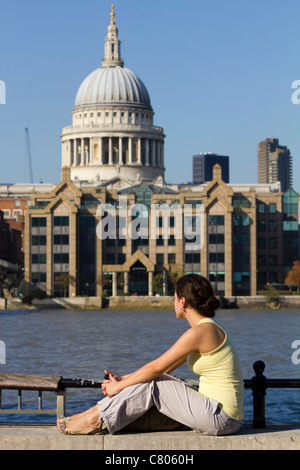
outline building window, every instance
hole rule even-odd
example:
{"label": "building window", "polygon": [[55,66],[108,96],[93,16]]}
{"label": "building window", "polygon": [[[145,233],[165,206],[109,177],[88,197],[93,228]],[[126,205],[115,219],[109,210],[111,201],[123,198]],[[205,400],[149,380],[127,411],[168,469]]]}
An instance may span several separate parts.
{"label": "building window", "polygon": [[263,220],[258,220],[258,224],[257,225],[258,231],[265,231],[266,229],[266,222]]}
{"label": "building window", "polygon": [[224,215],[210,215],[209,218],[209,225],[224,225]]}
{"label": "building window", "polygon": [[33,272],[31,276],[32,283],[35,284],[46,283],[46,273],[42,272]]}
{"label": "building window", "polygon": [[236,208],[247,208],[251,207],[251,205],[250,201],[246,198],[237,198],[233,200],[233,207]]}
{"label": "building window", "polygon": [[69,217],[67,216],[54,216],[54,226],[69,226]]}
{"label": "building window", "polygon": [[277,283],[278,281],[278,277],[277,272],[270,272],[269,277],[270,283]]}
{"label": "building window", "polygon": [[276,231],[277,229],[277,220],[270,220],[269,223],[269,230],[272,231]]}
{"label": "building window", "polygon": [[170,235],[169,239],[168,240],[168,245],[170,246],[174,246],[175,244],[175,239],[174,235]]}
{"label": "building window", "polygon": [[261,249],[265,249],[266,247],[266,238],[262,237],[259,237],[258,240],[258,248]]}
{"label": "building window", "polygon": [[20,209],[14,209],[13,212],[13,216],[16,217],[21,216],[22,214],[22,210]]}
{"label": "building window", "polygon": [[209,262],[212,263],[224,263],[224,253],[209,253]]}
{"label": "building window", "polygon": [[236,226],[249,226],[250,224],[250,217],[247,215],[235,215],[237,216],[233,216],[233,225]]}
{"label": "building window", "polygon": [[46,254],[32,254],[32,264],[46,264]]}
{"label": "building window", "polygon": [[32,217],[31,222],[32,227],[46,227],[46,217]]}
{"label": "building window", "polygon": [[271,214],[275,214],[276,212],[276,203],[270,203],[269,206],[269,213]]}
{"label": "building window", "polygon": [[69,243],[69,235],[64,235],[60,234],[58,235],[54,235],[54,245],[68,245]]}
{"label": "building window", "polygon": [[156,256],[156,264],[159,265],[163,265],[164,263],[164,254],[162,253],[157,253]]}
{"label": "building window", "polygon": [[272,249],[276,249],[277,247],[277,239],[275,238],[269,238],[269,248]]}
{"label": "building window", "polygon": [[168,264],[176,264],[176,257],[175,253],[168,253]]}
{"label": "building window", "polygon": [[224,244],[224,234],[209,234],[209,244]]}
{"label": "building window", "polygon": [[258,283],[261,284],[266,284],[266,273],[264,272],[259,272],[258,275]]}
{"label": "building window", "polygon": [[263,214],[266,212],[266,208],[265,203],[258,203],[258,213]]}
{"label": "building window", "polygon": [[164,240],[162,235],[161,236],[160,234],[156,240],[156,244],[157,246],[161,246],[164,245]]}
{"label": "building window", "polygon": [[42,245],[46,245],[46,236],[44,235],[32,235],[32,246]]}

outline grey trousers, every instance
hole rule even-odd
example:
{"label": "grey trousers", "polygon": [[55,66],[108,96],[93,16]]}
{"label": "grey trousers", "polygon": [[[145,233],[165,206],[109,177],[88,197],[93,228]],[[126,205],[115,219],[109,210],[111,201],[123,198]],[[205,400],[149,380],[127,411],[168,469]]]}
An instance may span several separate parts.
{"label": "grey trousers", "polygon": [[183,425],[202,433],[212,435],[218,435],[233,434],[239,430],[242,423],[231,419],[224,411],[220,409],[216,400],[209,399],[192,388],[182,381],[167,374],[163,374],[154,380],[127,387],[118,394],[111,398],[106,397],[98,402],[100,414],[100,422],[104,421],[109,432],[113,434],[120,430],[127,431],[158,431],[179,429]]}

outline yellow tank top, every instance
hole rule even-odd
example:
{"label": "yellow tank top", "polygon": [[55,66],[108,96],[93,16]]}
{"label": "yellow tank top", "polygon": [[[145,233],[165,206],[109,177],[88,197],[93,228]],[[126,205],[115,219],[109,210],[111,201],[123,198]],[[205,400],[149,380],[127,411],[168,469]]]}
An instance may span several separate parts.
{"label": "yellow tank top", "polygon": [[188,355],[187,361],[190,369],[199,376],[199,392],[209,398],[217,400],[224,411],[232,418],[238,420],[242,420],[244,416],[243,404],[244,396],[244,386],[239,359],[232,343],[227,335],[226,331],[222,328],[211,318],[199,320],[198,324],[206,322],[212,322],[222,329],[225,335],[223,343],[215,349],[206,353],[202,353],[194,352]]}

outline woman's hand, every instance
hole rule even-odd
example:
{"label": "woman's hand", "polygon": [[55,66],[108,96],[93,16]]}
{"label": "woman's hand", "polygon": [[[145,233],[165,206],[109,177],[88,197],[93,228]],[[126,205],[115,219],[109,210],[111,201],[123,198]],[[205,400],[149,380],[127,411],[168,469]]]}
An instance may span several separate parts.
{"label": "woman's hand", "polygon": [[104,382],[111,382],[112,377],[118,381],[121,381],[122,379],[122,377],[120,376],[118,376],[114,373],[107,370],[104,370],[105,376],[108,376],[108,378],[105,378]]}
{"label": "woman's hand", "polygon": [[102,384],[102,388],[104,395],[108,396],[110,398],[115,395],[119,393],[120,389],[120,387],[118,387],[118,383],[122,380],[122,377],[118,376],[115,374],[106,370],[104,371],[106,375],[110,378],[104,380]]}

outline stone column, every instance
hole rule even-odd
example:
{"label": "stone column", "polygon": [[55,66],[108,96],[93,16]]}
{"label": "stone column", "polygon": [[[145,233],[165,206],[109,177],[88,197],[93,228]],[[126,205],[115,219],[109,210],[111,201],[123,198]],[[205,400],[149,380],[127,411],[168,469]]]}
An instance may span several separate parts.
{"label": "stone column", "polygon": [[74,163],[74,141],[73,139],[69,141],[69,146],[70,144],[69,148],[70,156],[70,165],[71,167]]}
{"label": "stone column", "polygon": [[123,163],[123,158],[122,160],[123,154],[123,142],[122,137],[119,137],[119,164],[122,165]]}
{"label": "stone column", "polygon": [[84,165],[84,140],[85,139],[81,138],[81,158],[80,165]]}
{"label": "stone column", "polygon": [[66,151],[66,147],[67,141],[63,141],[65,142],[62,142],[62,166],[63,168],[66,164],[67,166]]}
{"label": "stone column", "polygon": [[117,273],[115,272],[113,272],[112,277],[112,296],[115,297],[117,296]]}
{"label": "stone column", "polygon": [[132,164],[132,137],[128,137],[128,164]]}
{"label": "stone column", "polygon": [[103,163],[103,141],[101,136],[99,139],[99,162],[101,166]]}
{"label": "stone column", "polygon": [[145,141],[146,146],[145,159],[145,163],[148,167],[149,165],[149,141],[148,137]]}
{"label": "stone column", "polygon": [[75,137],[73,146],[74,152],[74,166],[77,166],[78,162],[78,153],[77,140]]}
{"label": "stone column", "polygon": [[162,140],[161,145],[161,166],[164,167],[164,143]]}
{"label": "stone column", "polygon": [[109,157],[108,164],[111,165],[113,164],[113,157],[112,142],[112,137],[109,137]]}
{"label": "stone column", "polygon": [[152,162],[153,166],[156,166],[156,140],[154,139],[152,143]]}
{"label": "stone column", "polygon": [[129,274],[126,270],[124,273],[124,294],[128,294],[129,290]]}
{"label": "stone column", "polygon": [[142,139],[140,138],[138,138],[138,160],[137,162],[140,166],[142,163]]}
{"label": "stone column", "polygon": [[93,152],[94,154],[93,142],[93,138],[90,138],[89,141],[89,147],[90,159],[90,163],[94,164],[94,157]]}
{"label": "stone column", "polygon": [[157,166],[159,166],[160,168],[161,164],[161,142],[159,141],[157,142],[158,146],[158,150],[157,161]]}
{"label": "stone column", "polygon": [[154,272],[150,271],[148,273],[148,294],[149,296],[153,296],[153,273]]}

